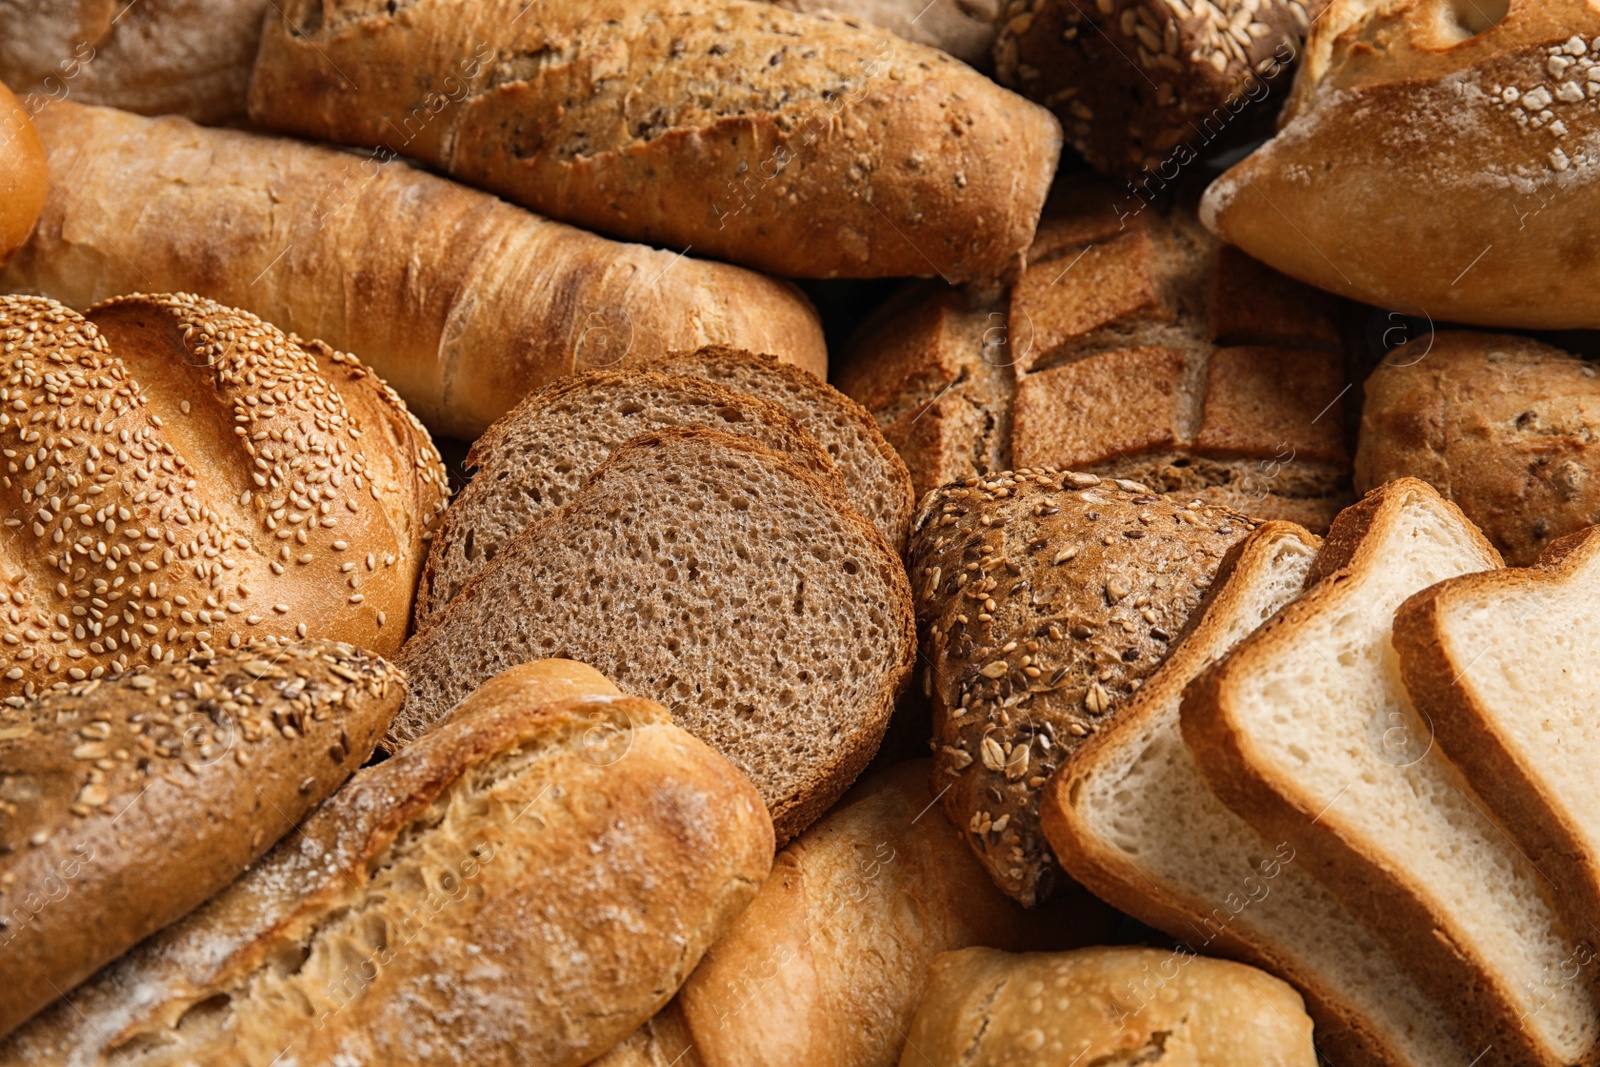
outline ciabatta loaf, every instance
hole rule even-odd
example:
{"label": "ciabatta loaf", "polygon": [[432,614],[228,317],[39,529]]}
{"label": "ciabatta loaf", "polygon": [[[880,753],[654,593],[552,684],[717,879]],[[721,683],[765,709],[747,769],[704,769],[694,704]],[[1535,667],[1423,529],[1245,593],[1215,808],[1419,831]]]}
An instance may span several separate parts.
{"label": "ciabatta loaf", "polygon": [[1589,931],[1600,910],[1600,808],[1594,784],[1600,780],[1600,682],[1591,648],[1596,605],[1600,600],[1600,526],[1552,543],[1533,567],[1452,578],[1411,597],[1396,614],[1394,640],[1407,690],[1436,729],[1440,745],[1469,773],[1486,802],[1502,819],[1541,872],[1547,876],[1573,927]]}
{"label": "ciabatta loaf", "polygon": [[1320,542],[1292,523],[1267,523],[1235,547],[1220,569],[1216,583],[1172,655],[1140,689],[1124,711],[1047,784],[1041,807],[1045,832],[1066,873],[1124,911],[1164,930],[1193,951],[1232,955],[1281,976],[1302,992],[1317,1026],[1318,1045],[1337,1063],[1385,1067],[1422,1067],[1471,1061],[1449,1019],[1399,965],[1386,946],[1314,878],[1292,844],[1264,838],[1220,802],[1207,786],[1181,736],[1179,709],[1184,688],[1193,678],[1298,595]]}
{"label": "ciabatta loaf", "polygon": [[708,747],[672,725],[663,707],[634,697],[590,696],[553,703],[504,683],[423,741],[356,776],[262,861],[192,916],[142,944],[0,1045],[0,1065],[157,1067],[447,1063],[579,1067],[618,1043],[667,1001],[706,949],[753,897],[771,867],[774,837],[752,784]]}
{"label": "ciabatta loaf", "polygon": [[521,0],[418,0],[393,8],[363,0],[288,0],[265,26],[250,89],[250,117],[265,127],[336,142],[386,148],[548,215],[619,237],[711,255],[780,275],[812,277],[940,276],[948,281],[1007,276],[1019,270],[1055,170],[1062,137],[1055,117],[943,53],[871,27],[742,0],[544,0],[531,9]]}
{"label": "ciabatta loaf", "polygon": [[1547,878],[1529,862],[1464,772],[1441,751],[1407,695],[1391,640],[1395,611],[1411,595],[1445,578],[1499,568],[1500,557],[1463,515],[1422,481],[1389,482],[1340,515],[1308,578],[1308,591],[1191,684],[1182,703],[1182,728],[1197,765],[1214,792],[1270,841],[1288,841],[1319,880],[1393,946],[1396,956],[1443,1007],[1454,1013],[1475,1054],[1489,1045],[1513,1062],[1551,1066],[1590,1062],[1600,1038],[1600,1022],[1590,990],[1593,930],[1562,923],[1553,905]]}
{"label": "ciabatta loaf", "polygon": [[666,703],[679,724],[716,747],[756,783],[773,814],[781,842],[805,828],[839,797],[873,757],[916,656],[910,590],[898,555],[871,524],[845,502],[842,491],[789,456],[772,452],[750,438],[702,429],[675,429],[639,436],[614,452],[566,507],[521,531],[401,653],[411,691],[388,741],[395,746],[420,736],[484,679],[520,659],[561,655],[593,665],[624,690]]}

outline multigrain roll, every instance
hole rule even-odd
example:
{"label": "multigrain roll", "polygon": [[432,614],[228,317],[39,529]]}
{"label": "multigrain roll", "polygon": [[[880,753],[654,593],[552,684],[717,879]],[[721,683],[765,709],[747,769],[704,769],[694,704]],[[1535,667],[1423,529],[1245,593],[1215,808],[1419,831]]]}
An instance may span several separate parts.
{"label": "multigrain roll", "polygon": [[26,111],[4,84],[0,84],[0,263],[27,240],[44,206],[48,190],[46,159],[43,147]]}

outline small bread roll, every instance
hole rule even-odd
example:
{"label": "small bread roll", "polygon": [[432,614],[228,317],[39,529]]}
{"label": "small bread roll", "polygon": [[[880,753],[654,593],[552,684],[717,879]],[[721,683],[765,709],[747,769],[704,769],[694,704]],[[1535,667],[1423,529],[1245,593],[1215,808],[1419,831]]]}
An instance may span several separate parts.
{"label": "small bread roll", "polygon": [[43,208],[48,190],[47,171],[43,147],[26,111],[14,95],[4,84],[0,84],[0,262],[27,240]]}

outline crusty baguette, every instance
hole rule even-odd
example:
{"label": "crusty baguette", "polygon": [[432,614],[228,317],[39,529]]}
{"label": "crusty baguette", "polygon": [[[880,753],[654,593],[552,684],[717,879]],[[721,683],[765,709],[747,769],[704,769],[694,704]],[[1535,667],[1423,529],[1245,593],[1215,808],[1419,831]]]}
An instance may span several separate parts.
{"label": "crusty baguette", "polygon": [[672,725],[663,707],[641,699],[590,695],[550,705],[500,686],[422,742],[359,774],[259,864],[190,918],[151,938],[0,1045],[0,1065],[112,1066],[132,1055],[149,1067],[424,1062],[579,1067],[621,1040],[667,1001],[707,947],[753,897],[771,866],[772,826],[752,786],[712,750]]}
{"label": "crusty baguette", "polygon": [[1085,1067],[1172,1063],[1200,1067],[1314,1067],[1319,1061],[1312,1039],[1312,1024],[1297,993],[1281,980],[1241,964],[1201,957],[1186,952],[1134,947],[1097,947],[1062,953],[1011,954],[981,947],[942,954],[932,966],[928,991],[913,1021],[899,1067]]}
{"label": "crusty baguette", "polygon": [[614,451],[567,506],[522,531],[404,649],[398,663],[408,673],[409,697],[384,744],[394,748],[422,735],[481,681],[529,654],[565,656],[591,664],[626,691],[667,703],[677,723],[716,747],[756,783],[771,810],[781,844],[803,830],[841,796],[874,755],[916,656],[910,591],[899,556],[868,521],[845,502],[842,490],[788,456],[770,451],[749,437],[695,427],[642,434]]}
{"label": "crusty baguette", "polygon": [[212,657],[197,655],[141,674],[90,682],[0,711],[0,973],[0,1036],[146,936],[186,914],[224,887],[337,788],[370,754],[404,698],[403,678],[383,660],[347,645],[315,640],[277,648],[253,647]]}
{"label": "crusty baguette", "polygon": [[1018,272],[1053,175],[1061,142],[1055,117],[937,50],[822,16],[802,15],[748,0],[542,0],[533,11],[520,0],[418,0],[393,9],[369,0],[284,0],[284,18],[267,21],[250,88],[250,117],[266,127],[326,140],[390,149],[537,211],[619,237],[700,252],[790,277],[941,276],[949,282]]}
{"label": "crusty baguette", "polygon": [[1443,749],[1466,770],[1485,799],[1552,884],[1558,902],[1573,927],[1598,940],[1594,918],[1600,915],[1600,817],[1597,813],[1595,783],[1600,780],[1600,745],[1596,741],[1595,709],[1600,708],[1600,680],[1592,647],[1595,605],[1600,601],[1600,527],[1592,527],[1554,542],[1531,567],[1449,579],[1411,597],[1395,614],[1394,641],[1407,691],[1432,724]]}
{"label": "crusty baguette", "polygon": [[1593,929],[1574,929],[1561,922],[1549,898],[1549,884],[1516,847],[1462,771],[1438,749],[1405,692],[1391,642],[1395,610],[1412,594],[1447,577],[1499,568],[1499,555],[1455,507],[1421,481],[1406,479],[1386,484],[1340,515],[1309,574],[1307,591],[1187,687],[1182,706],[1183,736],[1211,790],[1269,841],[1288,841],[1323,884],[1393,946],[1396,957],[1458,1022],[1474,1052],[1490,1045],[1514,1062],[1551,1066],[1590,1062],[1600,1038],[1600,1022],[1590,990]]}
{"label": "crusty baguette", "polygon": [[79,308],[120,292],[162,290],[192,292],[255,312],[286,331],[320,339],[369,363],[434,431],[472,439],[526,394],[575,369],[602,367],[711,342],[768,352],[824,377],[827,353],[815,311],[795,288],[736,268],[609,241],[547,220],[405,165],[242,132],[204,129],[174,118],[156,120],[63,102],[45,109],[38,118],[55,186],[35,236],[0,272],[0,289],[40,292]]}
{"label": "crusty baguette", "polygon": [[1305,995],[1320,1044],[1335,1063],[1381,1067],[1422,1067],[1471,1061],[1446,1014],[1422,993],[1378,938],[1311,876],[1289,843],[1276,847],[1215,799],[1181,737],[1179,710],[1183,689],[1195,676],[1298,595],[1320,541],[1291,523],[1265,523],[1230,551],[1213,588],[1170,657],[1139,691],[1118,719],[1083,748],[1047,785],[1041,807],[1044,831],[1067,873],[1103,898],[1196,951],[1229,955],[1278,974]]}
{"label": "crusty baguette", "polygon": [[0,84],[0,264],[28,239],[46,202],[48,183],[45,151],[27,112],[4,84]]}

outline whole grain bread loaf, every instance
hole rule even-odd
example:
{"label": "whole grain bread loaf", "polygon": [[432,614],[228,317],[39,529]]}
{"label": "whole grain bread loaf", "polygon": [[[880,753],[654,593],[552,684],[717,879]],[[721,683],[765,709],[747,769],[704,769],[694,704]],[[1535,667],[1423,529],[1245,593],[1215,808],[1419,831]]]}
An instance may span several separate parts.
{"label": "whole grain bread loaf", "polygon": [[1024,278],[1007,293],[925,289],[892,302],[854,337],[834,377],[840,388],[870,410],[906,460],[919,494],[943,483],[1011,468],[1062,467],[1136,480],[1158,491],[1325,530],[1348,496],[1349,462],[1341,400],[1347,387],[1336,302],[1213,240],[1182,203],[1164,210],[1098,187],[1066,186],[1038,230]]}
{"label": "whole grain bread loaf", "polygon": [[291,0],[266,25],[251,84],[250,117],[269,128],[342,143],[388,148],[542,213],[616,236],[716,256],[780,275],[814,277],[941,276],[950,281],[1010,275],[1019,270],[1053,175],[1062,140],[1054,117],[942,52],[871,28],[746,0],[542,0],[532,18],[522,0],[420,0],[392,7],[376,0]]}
{"label": "whole grain bread loaf", "polygon": [[906,40],[939,48],[977,69],[986,71],[991,68],[996,18],[1002,6],[1001,0],[770,0],[780,6],[795,11],[814,13],[830,12],[848,21],[852,19],[884,29]]}
{"label": "whole grain bread loaf", "polygon": [[1027,906],[1050,895],[1058,867],[1039,825],[1041,787],[1085,739],[1107,723],[1162,661],[1203,596],[1227,549],[1253,529],[1250,519],[1226,509],[1196,504],[1181,506],[1135,483],[1056,471],[1023,470],[947,487],[925,497],[912,531],[910,565],[933,717],[934,792],[1001,888]]}

